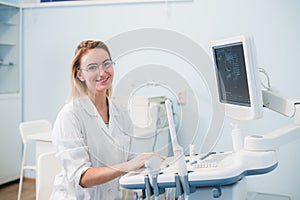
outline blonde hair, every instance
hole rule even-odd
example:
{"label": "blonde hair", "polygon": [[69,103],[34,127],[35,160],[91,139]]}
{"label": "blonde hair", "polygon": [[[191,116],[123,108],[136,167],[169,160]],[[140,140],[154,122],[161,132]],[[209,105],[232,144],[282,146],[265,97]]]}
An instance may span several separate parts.
{"label": "blonde hair", "polygon": [[[75,55],[72,61],[71,66],[71,82],[72,88],[71,93],[69,97],[69,101],[75,98],[79,98],[87,94],[87,87],[85,83],[78,78],[78,72],[80,68],[81,63],[81,59],[88,51],[92,49],[99,48],[105,50],[108,54],[110,59],[111,59],[111,55],[109,50],[107,46],[102,41],[86,40],[81,42],[80,42],[75,51]],[[110,97],[112,92],[112,88],[110,88],[106,91],[106,95]]]}

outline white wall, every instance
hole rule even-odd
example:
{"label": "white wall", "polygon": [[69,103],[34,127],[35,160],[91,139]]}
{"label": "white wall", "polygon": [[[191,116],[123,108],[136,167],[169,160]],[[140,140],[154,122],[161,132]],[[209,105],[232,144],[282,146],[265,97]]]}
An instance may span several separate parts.
{"label": "white wall", "polygon": [[[298,90],[300,69],[298,59],[298,55],[300,51],[300,25],[299,1],[295,0],[284,1],[280,0],[261,0],[244,1],[228,0],[224,1],[216,0],[196,0],[192,2],[170,3],[167,11],[165,3],[120,4],[76,7],[28,8],[24,9],[24,25],[23,48],[24,67],[23,72],[24,102],[24,120],[46,118],[54,122],[57,113],[61,107],[69,92],[69,67],[75,47],[79,41],[90,38],[95,39],[107,40],[118,34],[140,28],[159,28],[172,30],[189,37],[209,52],[209,45],[211,41],[241,34],[252,34],[256,42],[259,66],[265,68],[271,77],[272,85],[287,95],[300,98],[300,90]],[[300,148],[300,139],[281,148],[278,153],[279,167],[273,172],[267,175],[253,178],[249,181],[250,190],[288,195],[292,196],[296,199],[300,199],[299,184],[300,176],[297,170],[300,166],[300,161],[296,158]],[[246,134],[258,134],[267,132],[291,122],[270,111],[265,111],[264,119],[241,124]],[[228,131],[231,129],[226,120],[227,124],[224,125],[224,133],[215,150],[231,150],[231,142]]]}

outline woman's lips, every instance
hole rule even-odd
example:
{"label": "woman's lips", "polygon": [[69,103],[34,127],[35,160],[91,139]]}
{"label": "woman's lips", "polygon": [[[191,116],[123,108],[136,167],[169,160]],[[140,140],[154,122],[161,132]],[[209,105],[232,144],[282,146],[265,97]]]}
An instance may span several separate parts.
{"label": "woman's lips", "polygon": [[97,79],[96,82],[105,83],[110,77],[109,75],[108,77],[100,79]]}

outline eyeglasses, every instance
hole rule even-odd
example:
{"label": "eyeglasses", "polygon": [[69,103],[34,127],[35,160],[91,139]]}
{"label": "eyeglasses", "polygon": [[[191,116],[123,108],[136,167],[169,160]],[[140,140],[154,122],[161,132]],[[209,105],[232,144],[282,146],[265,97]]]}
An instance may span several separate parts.
{"label": "eyeglasses", "polygon": [[110,60],[108,60],[104,61],[101,65],[95,64],[97,63],[88,65],[86,69],[82,69],[84,68],[81,69],[90,73],[94,73],[98,72],[105,71],[112,66],[115,65],[115,62],[114,62]]}

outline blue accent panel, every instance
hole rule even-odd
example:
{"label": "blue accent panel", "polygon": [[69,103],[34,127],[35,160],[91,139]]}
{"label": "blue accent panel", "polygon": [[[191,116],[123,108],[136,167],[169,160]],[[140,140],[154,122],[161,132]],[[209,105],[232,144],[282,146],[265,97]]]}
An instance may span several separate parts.
{"label": "blue accent panel", "polygon": [[186,195],[189,195],[197,190],[196,189],[195,187],[191,187],[188,180],[188,176],[186,174],[183,178],[183,184],[184,190]]}
{"label": "blue accent panel", "polygon": [[126,185],[122,184],[121,185],[123,188],[132,190],[137,189],[145,190],[146,189],[145,184],[132,184],[128,185],[130,184],[124,184]]}
{"label": "blue accent panel", "polygon": [[150,181],[148,175],[146,175],[144,179],[146,188],[146,195],[150,197],[151,196],[153,195],[153,188],[151,186]]}
{"label": "blue accent panel", "polygon": [[175,177],[175,186],[176,184],[175,196],[179,196],[183,194],[183,189],[181,183],[180,178],[178,174],[176,174]]}
{"label": "blue accent panel", "polygon": [[158,187],[163,188],[175,188],[176,186],[176,174],[175,177],[175,182],[167,183],[158,183]]}
{"label": "blue accent panel", "polygon": [[154,196],[158,197],[159,195],[164,193],[165,191],[165,189],[164,188],[160,188],[157,183],[157,176],[154,176],[152,180],[152,183],[154,192]]}

